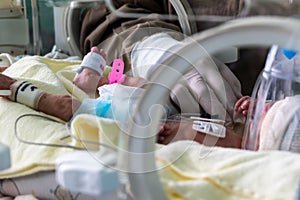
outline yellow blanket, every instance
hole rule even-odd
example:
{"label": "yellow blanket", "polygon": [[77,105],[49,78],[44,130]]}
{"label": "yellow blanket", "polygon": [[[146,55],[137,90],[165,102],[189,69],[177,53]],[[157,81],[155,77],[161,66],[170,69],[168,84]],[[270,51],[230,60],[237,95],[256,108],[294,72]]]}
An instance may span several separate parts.
{"label": "yellow blanket", "polygon": [[157,160],[158,166],[164,167],[160,172],[161,180],[170,199],[198,199],[213,200],[217,199],[228,200],[236,199],[241,200],[252,200],[256,199],[263,200],[269,200],[282,199],[291,200],[296,199],[296,195],[300,179],[300,155],[287,152],[272,151],[266,152],[254,152],[235,149],[213,148],[207,147],[194,143],[186,141],[181,141],[165,147],[158,152],[159,156]]}
{"label": "yellow blanket", "polygon": [[[31,174],[41,170],[46,170],[53,169],[55,159],[64,152],[69,151],[71,149],[63,148],[58,148],[42,146],[30,145],[19,142],[14,135],[14,127],[17,118],[25,114],[32,114],[45,115],[29,108],[29,107],[0,98],[0,121],[1,133],[0,142],[10,146],[12,165],[10,169],[4,171],[0,171],[0,178],[8,178]],[[26,57],[21,59],[12,65],[3,73],[17,79],[24,79],[28,80],[42,89],[50,93],[60,93],[62,94],[73,93],[80,99],[85,98],[85,94],[81,91],[72,86],[72,79],[75,74],[75,70],[80,63],[76,62],[72,62],[56,61],[36,56],[31,57]],[[18,122],[17,130],[20,138],[32,142],[36,142],[62,144],[67,143],[69,139],[63,139],[70,134],[69,132],[64,124],[58,122],[54,122],[37,117],[24,117]]]}
{"label": "yellow blanket", "polygon": [[[55,167],[55,161],[61,154],[74,150],[69,148],[64,148],[50,147],[43,145],[38,145],[26,144],[18,140],[15,134],[15,123],[18,118],[28,114],[32,114],[50,117],[57,121],[53,121],[39,117],[33,116],[24,117],[19,120],[17,126],[17,132],[19,137],[23,140],[36,143],[66,145],[70,145],[76,147],[94,149],[99,149],[98,145],[87,144],[88,146],[77,140],[70,136],[74,135],[81,139],[96,141],[100,140],[100,134],[102,134],[101,142],[105,142],[105,138],[102,133],[109,133],[113,131],[116,134],[111,134],[106,141],[116,141],[117,134],[119,130],[118,124],[114,120],[96,118],[88,115],[83,118],[79,116],[72,125],[72,130],[68,129],[65,123],[58,119],[36,111],[28,107],[18,103],[12,102],[4,98],[0,98],[0,121],[1,133],[0,142],[6,144],[10,147],[12,163],[11,168],[0,172],[0,178],[12,178],[32,174],[39,171],[48,170],[53,170]],[[69,94],[81,100],[88,97],[85,93],[73,85],[72,81],[80,64],[79,62],[71,61],[54,60],[38,56],[29,56],[21,59],[9,67],[3,74],[17,79],[28,80],[35,85],[49,93],[58,94]]]}
{"label": "yellow blanket", "polygon": [[[300,179],[300,155],[287,152],[253,152],[241,150],[208,147],[188,141],[180,141],[169,145],[158,148],[157,159],[157,164],[160,169],[159,173],[165,190],[170,199],[220,199],[224,200],[247,199],[295,199]],[[97,145],[64,138],[70,134],[79,138],[102,142],[111,145],[118,145],[119,124],[113,120],[100,118],[84,114],[76,117],[73,122],[70,133],[64,124],[34,117],[23,118],[18,124],[19,136],[24,139],[35,142],[66,144],[93,149],[98,149]],[[72,150],[65,148],[58,148],[23,144],[18,141],[14,135],[14,125],[16,118],[23,114],[32,113],[41,114],[25,106],[2,99],[0,99],[0,121],[1,133],[0,142],[7,144],[11,147],[12,167],[5,171],[0,171],[0,178],[8,178],[31,174],[43,170],[53,169],[56,158],[62,154]],[[55,61],[39,57],[29,57],[21,60],[11,66],[4,74],[17,78],[26,78],[44,90],[54,93],[69,93],[81,99],[86,98],[85,94],[72,86],[71,80],[75,74],[74,70],[78,67],[78,63]]]}
{"label": "yellow blanket", "polygon": [[[279,151],[262,151],[258,152],[235,149],[215,147],[207,147],[191,141],[179,141],[165,146],[158,145],[156,155],[157,165],[162,183],[167,195],[171,199],[197,199],[214,200],[218,199],[227,200],[252,200],[256,199],[263,200],[291,200],[295,199],[298,187],[300,183],[300,155],[294,153]],[[78,116],[73,122],[72,127],[72,133],[78,137],[84,139],[91,139],[97,141],[116,147],[118,143],[119,124],[109,119],[104,120],[93,116],[83,114]],[[98,147],[83,143],[78,143],[75,145],[81,145],[92,149]]]}

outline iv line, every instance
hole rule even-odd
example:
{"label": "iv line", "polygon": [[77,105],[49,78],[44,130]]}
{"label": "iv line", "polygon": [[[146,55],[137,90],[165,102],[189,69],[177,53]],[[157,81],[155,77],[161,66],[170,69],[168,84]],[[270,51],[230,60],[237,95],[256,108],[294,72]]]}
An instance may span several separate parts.
{"label": "iv line", "polygon": [[[73,146],[71,145],[54,144],[49,143],[35,142],[28,141],[21,138],[19,136],[17,128],[18,127],[18,123],[22,118],[29,117],[38,117],[49,120],[53,122],[64,124],[63,122],[56,120],[50,117],[45,116],[36,114],[25,114],[18,117],[15,122],[14,131],[15,136],[20,142],[31,145],[45,146],[52,147],[65,148],[69,148],[77,150],[86,150],[86,148]],[[106,144],[104,143],[97,142],[85,140],[81,140],[73,136],[71,135],[73,134],[69,134],[68,137],[70,137],[78,141],[88,143],[97,145],[105,147],[117,152],[117,148],[114,147]],[[62,138],[65,139],[66,137]],[[68,127],[67,129],[69,130]]]}

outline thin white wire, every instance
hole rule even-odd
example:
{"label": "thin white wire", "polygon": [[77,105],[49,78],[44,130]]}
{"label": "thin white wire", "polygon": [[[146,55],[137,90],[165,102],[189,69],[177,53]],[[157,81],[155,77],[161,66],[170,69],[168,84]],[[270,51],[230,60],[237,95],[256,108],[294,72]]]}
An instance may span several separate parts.
{"label": "thin white wire", "polygon": [[[49,120],[53,122],[55,122],[63,124],[65,124],[61,122],[52,118],[46,116],[35,114],[25,114],[18,117],[15,122],[14,131],[15,136],[20,142],[31,145],[45,146],[61,148],[70,148],[78,150],[86,150],[85,148],[73,146],[71,145],[66,145],[50,143],[34,142],[26,140],[23,139],[19,137],[18,130],[18,123],[22,118],[29,117],[38,117]],[[71,134],[67,134],[69,135],[66,137],[70,137],[73,139],[78,140],[76,141],[102,146],[106,148],[112,149],[112,150],[117,152],[118,151],[117,148],[114,147],[107,144],[102,143],[98,142],[91,141],[85,140],[81,140],[75,137]],[[68,126],[67,129],[69,130]]]}

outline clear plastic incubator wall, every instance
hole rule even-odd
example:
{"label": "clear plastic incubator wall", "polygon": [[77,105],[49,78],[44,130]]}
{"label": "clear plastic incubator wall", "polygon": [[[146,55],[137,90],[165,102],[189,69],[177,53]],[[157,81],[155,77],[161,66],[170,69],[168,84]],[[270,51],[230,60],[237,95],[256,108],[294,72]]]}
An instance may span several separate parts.
{"label": "clear plastic incubator wall", "polygon": [[268,55],[265,67],[261,73],[258,79],[252,95],[252,103],[249,110],[250,111],[246,127],[245,148],[253,150],[276,149],[295,152],[299,153],[299,142],[297,138],[299,138],[299,113],[298,109],[299,103],[299,70],[300,59],[299,54],[295,51],[273,46]]}
{"label": "clear plastic incubator wall", "polygon": [[[94,200],[98,199],[123,200],[203,199],[207,200],[222,199],[228,200],[271,199],[283,199],[300,200],[300,35],[300,0],[235,0],[239,13],[221,15],[195,13],[190,5],[203,5],[205,11],[211,0],[189,0],[175,1],[169,0],[169,7],[173,8],[174,14],[161,15],[161,18],[176,22],[182,32],[180,45],[165,50],[149,68],[153,69],[147,80],[150,84],[142,92],[131,94],[130,103],[134,102],[129,117],[121,120],[91,117],[86,110],[96,110],[96,107],[80,110],[85,124],[89,128],[82,137],[72,133],[77,128],[72,125],[80,120],[74,117],[70,122],[63,123],[50,119],[51,123],[56,122],[60,125],[58,129],[66,131],[71,142],[60,141],[56,144],[49,144],[36,141],[26,144],[58,148],[71,148],[58,155],[54,163],[47,163],[47,176],[50,180],[39,193],[30,188],[33,175],[41,173],[37,170],[20,177],[9,174],[0,179],[0,198],[15,198],[1,187],[9,181],[27,183],[22,195],[30,194],[38,199],[64,199],[69,194],[71,200]],[[79,66],[83,57],[80,38],[81,19],[76,19],[86,10],[101,2],[107,6],[107,11],[125,19],[145,18],[141,13],[120,13],[113,7],[113,1],[122,5],[123,1],[102,0],[54,1],[24,0],[23,2],[11,0],[8,5],[17,4],[21,15],[4,17],[0,6],[0,27],[12,22],[15,26],[9,26],[10,33],[19,27],[24,33],[19,36],[21,31],[13,35],[0,31],[0,54],[13,59],[10,66],[15,66],[23,59],[37,58],[41,61],[65,67],[62,71],[55,66],[52,72],[57,76],[74,77],[79,73],[70,66],[65,66],[68,62]],[[218,114],[210,113],[208,119],[197,113],[184,113],[181,107],[180,112],[168,117],[167,106],[171,97],[170,92],[183,76],[195,68],[201,74],[201,82],[209,81],[204,75],[211,76],[217,71],[216,81],[209,90],[210,100],[218,99],[222,104],[228,105],[228,91],[220,75],[219,66],[228,66],[238,78],[245,74],[238,62],[245,58],[241,52],[252,48],[266,51],[262,66],[253,66],[253,74],[249,72],[250,86],[247,90],[253,93],[242,95],[250,98],[246,116],[240,117],[239,126],[240,148],[229,148],[215,145],[231,133],[226,123],[229,111],[235,113],[234,105],[220,111],[210,102],[210,109]],[[193,139],[183,139],[165,144],[159,144],[157,135],[165,122],[180,123],[179,129],[188,130],[186,124],[191,125],[195,135]],[[0,176],[15,165],[16,161],[9,144],[4,144],[0,139]],[[53,12],[53,35],[49,34],[49,40],[42,33],[41,3]],[[17,124],[21,127],[20,116],[13,120],[14,131],[11,135],[16,134]],[[200,128],[208,133],[203,138],[203,144],[194,139],[202,134]],[[61,195],[51,196],[53,188],[61,188]],[[115,101],[121,107],[118,111],[128,107],[125,102]],[[72,82],[68,82],[63,89],[70,93],[75,92],[68,88]],[[100,138],[108,123],[111,129]],[[99,135],[94,136],[87,135],[99,129]],[[211,88],[217,89],[220,95],[216,97]],[[209,125],[212,130],[206,130],[200,124]],[[129,3],[143,4],[143,0],[136,0]],[[205,28],[197,30],[197,25],[202,23]],[[240,80],[242,88],[248,80]],[[221,127],[222,134],[216,134],[218,127]],[[53,41],[52,49],[45,43]],[[207,59],[215,64],[199,61]],[[63,60],[52,55],[63,55]],[[0,103],[11,104],[2,99]],[[130,69],[126,75],[134,74]],[[124,95],[116,92],[115,97]],[[0,89],[0,96],[6,94]],[[98,148],[88,148],[94,145]]]}

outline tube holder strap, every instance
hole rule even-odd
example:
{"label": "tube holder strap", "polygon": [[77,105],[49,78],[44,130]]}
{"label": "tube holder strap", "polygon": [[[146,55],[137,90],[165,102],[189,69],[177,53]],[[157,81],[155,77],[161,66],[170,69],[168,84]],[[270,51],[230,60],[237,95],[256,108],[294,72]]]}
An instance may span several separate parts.
{"label": "tube holder strap", "polygon": [[38,103],[40,98],[45,92],[41,90],[27,81],[16,81],[11,87],[11,94],[9,97],[12,101],[20,103],[30,107],[37,110],[38,106]]}

